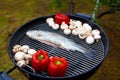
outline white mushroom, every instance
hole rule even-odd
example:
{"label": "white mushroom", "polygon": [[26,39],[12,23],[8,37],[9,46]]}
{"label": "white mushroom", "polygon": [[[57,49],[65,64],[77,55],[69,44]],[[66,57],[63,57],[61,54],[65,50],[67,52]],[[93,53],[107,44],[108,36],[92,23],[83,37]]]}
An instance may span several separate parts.
{"label": "white mushroom", "polygon": [[14,55],[14,59],[17,61],[23,60],[24,58],[25,53],[23,52],[18,52]]}
{"label": "white mushroom", "polygon": [[55,23],[53,18],[47,18],[46,22],[47,22],[50,27],[52,27]]}
{"label": "white mushroom", "polygon": [[86,35],[81,33],[80,35],[79,33],[79,38],[81,39],[85,39],[87,36]]}
{"label": "white mushroom", "polygon": [[71,20],[70,20],[69,24],[71,24],[67,27],[72,30],[76,28],[75,21]]}
{"label": "white mushroom", "polygon": [[49,25],[50,21],[54,21],[54,19],[52,18],[47,18],[46,21]]}
{"label": "white mushroom", "polygon": [[73,22],[72,18],[71,20],[70,18],[69,24],[71,24],[71,22]]}
{"label": "white mushroom", "polygon": [[88,31],[84,33],[86,34],[84,35],[89,36],[93,36],[91,32],[92,31]]}
{"label": "white mushroom", "polygon": [[27,59],[31,59],[32,57],[32,55],[26,54],[24,56],[25,61]]}
{"label": "white mushroom", "polygon": [[84,23],[83,26],[84,27],[86,31],[92,31],[92,29],[90,25],[86,23]]}
{"label": "white mushroom", "polygon": [[14,46],[12,51],[15,53],[19,51],[20,51],[21,45],[16,45]]}
{"label": "white mushroom", "polygon": [[63,21],[60,27],[63,31],[65,29],[68,28],[68,25],[64,22]]}
{"label": "white mushroom", "polygon": [[17,65],[20,67],[24,67],[25,64],[26,66],[25,60],[21,60],[17,62]]}
{"label": "white mushroom", "polygon": [[33,56],[29,54],[25,54],[24,56],[26,64],[29,64],[32,57]]}
{"label": "white mushroom", "polygon": [[70,19],[69,25],[70,24],[71,25],[75,25],[75,20]]}
{"label": "white mushroom", "polygon": [[94,38],[92,36],[88,36],[86,39],[86,43],[89,44],[93,44],[94,42]]}
{"label": "white mushroom", "polygon": [[76,28],[76,26],[70,25],[67,27],[72,30]]}
{"label": "white mushroom", "polygon": [[78,27],[79,33],[80,34],[85,34],[87,32],[85,28],[82,26],[80,27]]}
{"label": "white mushroom", "polygon": [[35,54],[37,51],[34,49],[29,49],[27,53],[31,55]]}
{"label": "white mushroom", "polygon": [[28,45],[23,45],[20,49],[22,49],[20,50],[26,53],[30,48]]}
{"label": "white mushroom", "polygon": [[12,48],[20,48],[22,46],[20,45],[16,45]]}
{"label": "white mushroom", "polygon": [[82,26],[82,22],[80,21],[75,21],[75,22],[76,27],[81,27]]}
{"label": "white mushroom", "polygon": [[96,29],[94,30],[92,30],[92,34],[95,35],[99,35],[100,33],[100,31]]}
{"label": "white mushroom", "polygon": [[81,39],[85,39],[87,37],[86,32],[87,32],[83,26],[82,28],[78,28],[79,30],[78,29],[79,35],[80,40]]}
{"label": "white mushroom", "polygon": [[94,39],[96,40],[96,42],[100,41],[98,40],[102,38],[101,37],[98,33],[98,35],[94,35]]}
{"label": "white mushroom", "polygon": [[69,29],[64,29],[64,33],[67,35],[71,34],[71,30]]}
{"label": "white mushroom", "polygon": [[51,27],[55,30],[59,29],[59,25],[57,24],[55,24]]}
{"label": "white mushroom", "polygon": [[73,29],[72,32],[73,35],[78,35],[79,33],[79,29],[77,28],[75,29]]}
{"label": "white mushroom", "polygon": [[47,24],[51,27],[54,26],[55,22],[51,21]]}

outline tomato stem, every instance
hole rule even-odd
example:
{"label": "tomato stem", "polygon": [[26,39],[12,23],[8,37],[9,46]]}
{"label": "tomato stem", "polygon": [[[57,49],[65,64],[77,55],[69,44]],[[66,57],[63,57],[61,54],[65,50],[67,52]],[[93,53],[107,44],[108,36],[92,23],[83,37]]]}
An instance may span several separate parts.
{"label": "tomato stem", "polygon": [[62,64],[62,62],[58,60],[54,62],[56,63],[54,64],[58,65]]}
{"label": "tomato stem", "polygon": [[38,57],[39,61],[40,59],[44,59],[44,55],[39,55]]}

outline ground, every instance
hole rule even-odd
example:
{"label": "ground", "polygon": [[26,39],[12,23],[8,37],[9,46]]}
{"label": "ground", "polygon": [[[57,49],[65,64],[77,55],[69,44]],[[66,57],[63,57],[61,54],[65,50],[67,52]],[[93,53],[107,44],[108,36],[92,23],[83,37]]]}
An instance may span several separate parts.
{"label": "ground", "polygon": [[[69,13],[69,0],[62,0],[61,7],[56,6],[61,4],[56,4],[55,0],[48,0],[50,1],[42,0],[29,0],[25,1],[19,0],[3,0],[5,1],[0,0],[0,39],[0,71],[6,71],[13,67],[14,65],[10,59],[8,55],[7,48],[8,42],[12,33],[18,28],[25,23],[35,18],[47,15],[58,13]],[[120,80],[120,54],[119,56],[120,50],[120,36],[119,38],[120,30],[120,12],[116,12],[115,14],[111,14],[103,16],[101,19],[98,19],[98,23],[104,30],[107,34],[109,38],[110,42],[110,49],[107,56],[98,69],[88,80]],[[87,0],[85,1],[75,0],[75,8],[74,12],[76,13],[80,13],[91,14],[93,10],[95,4],[95,0]],[[17,69],[16,69],[9,75],[16,79],[17,80],[29,80]],[[100,10],[102,9],[102,11],[109,8],[106,6],[104,4]]]}

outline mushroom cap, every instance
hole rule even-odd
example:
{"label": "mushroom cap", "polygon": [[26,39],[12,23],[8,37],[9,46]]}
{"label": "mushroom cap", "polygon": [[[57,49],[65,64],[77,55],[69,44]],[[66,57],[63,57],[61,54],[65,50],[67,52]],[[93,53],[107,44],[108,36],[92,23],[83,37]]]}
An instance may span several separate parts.
{"label": "mushroom cap", "polygon": [[84,22],[83,27],[84,27],[86,31],[92,31],[92,28],[89,24],[85,23]]}
{"label": "mushroom cap", "polygon": [[101,39],[101,37],[98,33],[97,35],[94,35],[94,39],[97,39],[95,40]]}
{"label": "mushroom cap", "polygon": [[31,48],[27,45],[24,45],[20,48],[29,50]]}
{"label": "mushroom cap", "polygon": [[55,22],[53,21],[49,21],[48,24],[50,27],[54,26]]}
{"label": "mushroom cap", "polygon": [[20,49],[21,51],[26,52],[31,48],[27,45],[23,45]]}
{"label": "mushroom cap", "polygon": [[51,27],[55,30],[59,29],[59,25],[57,24],[55,24]]}
{"label": "mushroom cap", "polygon": [[93,31],[92,29],[92,34],[95,35],[99,35],[100,33],[100,31],[96,29],[94,29]]}
{"label": "mushroom cap", "polygon": [[93,44],[94,42],[94,38],[92,36],[88,36],[86,39],[86,43],[89,44]]}
{"label": "mushroom cap", "polygon": [[80,21],[76,21],[75,24],[77,27],[81,27],[82,26],[82,22]]}
{"label": "mushroom cap", "polygon": [[29,49],[27,53],[31,55],[35,54],[37,51],[34,49]]}
{"label": "mushroom cap", "polygon": [[21,45],[16,45],[14,46],[12,51],[15,53],[20,51]]}
{"label": "mushroom cap", "polygon": [[63,21],[60,27],[63,31],[65,29],[68,28],[68,25],[64,22]]}
{"label": "mushroom cap", "polygon": [[16,45],[12,48],[20,48],[22,46],[20,45]]}
{"label": "mushroom cap", "polygon": [[25,53],[23,52],[18,52],[14,55],[14,59],[17,61],[23,60],[24,58]]}
{"label": "mushroom cap", "polygon": [[48,24],[50,21],[54,21],[54,19],[53,18],[47,18],[46,21]]}
{"label": "mushroom cap", "polygon": [[71,30],[69,29],[64,29],[64,33],[67,35],[71,34]]}

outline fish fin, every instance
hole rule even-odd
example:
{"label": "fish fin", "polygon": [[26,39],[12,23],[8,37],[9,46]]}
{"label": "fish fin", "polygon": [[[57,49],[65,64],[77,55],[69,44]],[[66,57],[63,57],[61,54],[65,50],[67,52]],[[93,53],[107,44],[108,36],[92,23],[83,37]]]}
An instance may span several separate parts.
{"label": "fish fin", "polygon": [[89,58],[92,59],[94,58],[94,55],[95,53],[97,51],[91,48],[89,49],[88,49],[85,55]]}
{"label": "fish fin", "polygon": [[57,47],[56,44],[52,43],[53,42],[42,40],[38,40],[42,43],[44,43],[51,46],[56,47]]}

